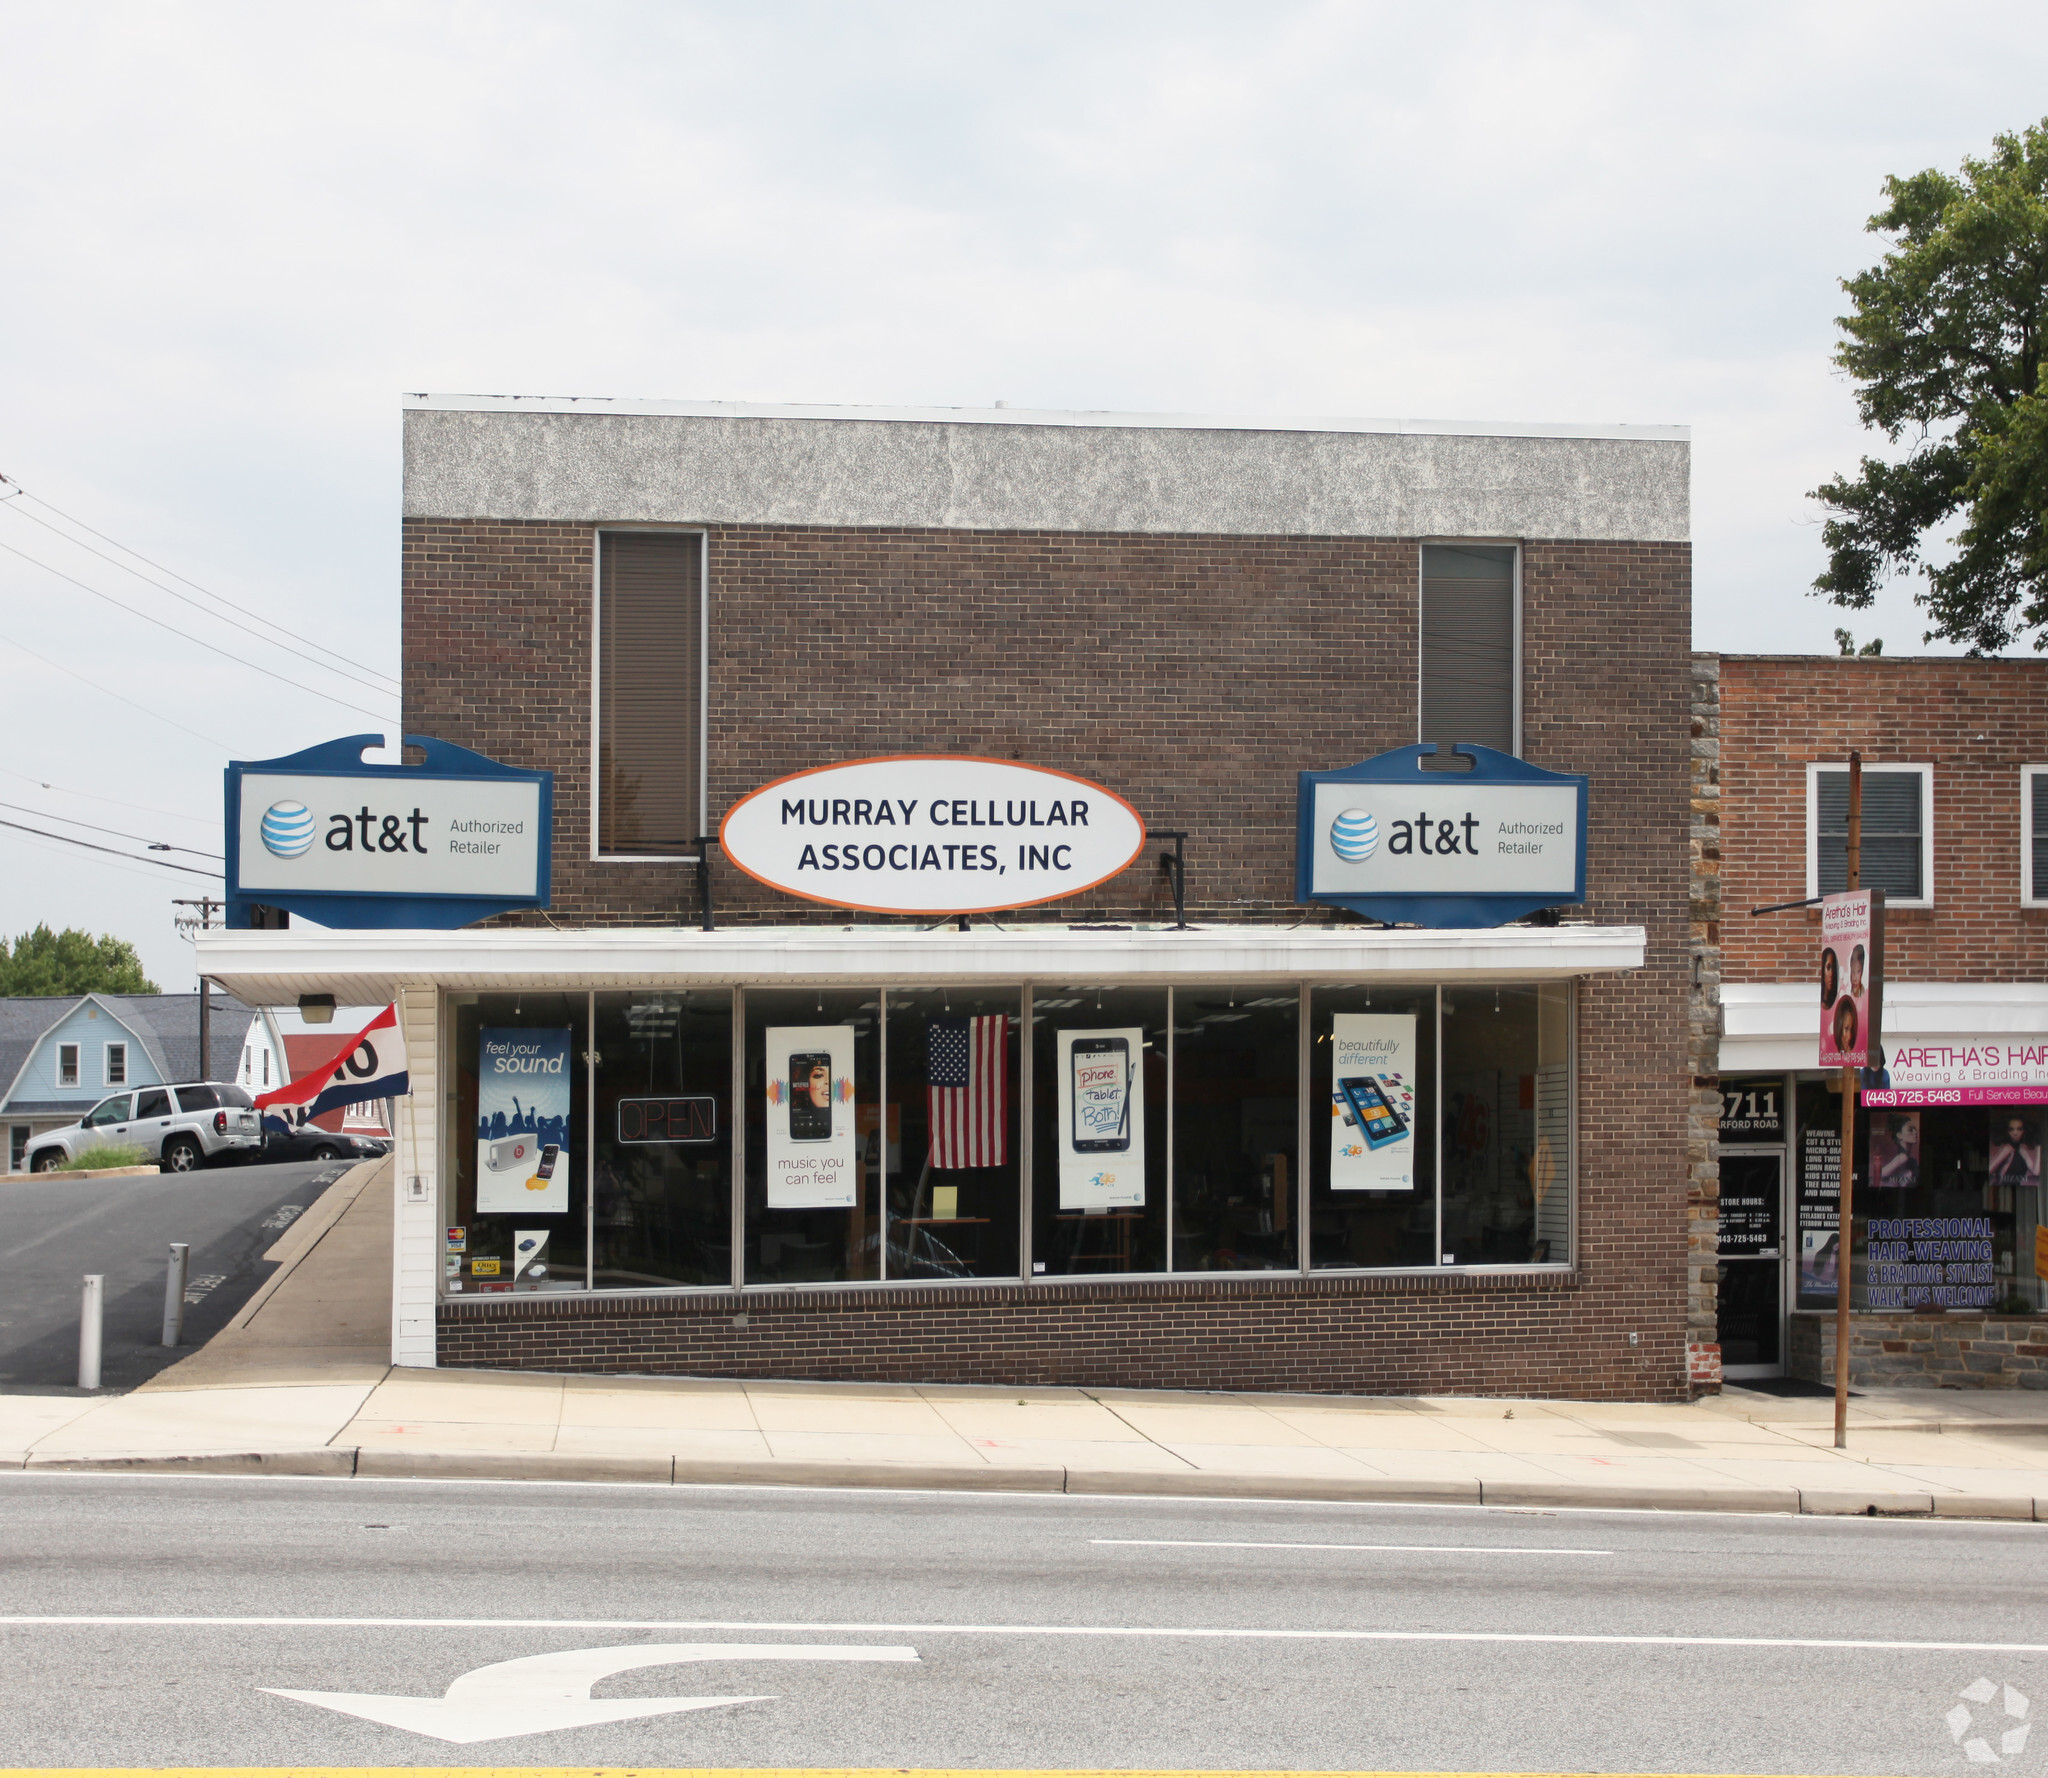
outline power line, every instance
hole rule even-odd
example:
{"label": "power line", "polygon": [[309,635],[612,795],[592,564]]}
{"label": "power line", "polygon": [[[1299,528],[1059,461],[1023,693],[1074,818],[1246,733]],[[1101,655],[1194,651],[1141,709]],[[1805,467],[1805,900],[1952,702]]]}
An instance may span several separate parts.
{"label": "power line", "polygon": [[294,680],[181,630],[165,621],[130,605],[4,542],[0,542],[0,549],[31,563],[127,613],[138,617],[219,657],[242,665],[274,682],[286,685],[381,722],[388,722],[388,717]]}
{"label": "power line", "polygon": [[0,640],[44,665],[64,673],[97,691],[198,739],[225,753],[233,754],[232,745],[192,729],[174,719],[162,715],[62,664],[51,660],[10,637],[0,635]]}
{"label": "power line", "polygon": [[0,764],[0,773],[58,794],[77,797],[153,815],[161,819],[174,820],[211,827],[219,825],[217,817],[202,817],[155,809],[148,806],[56,785]]}
{"label": "power line", "polygon": [[175,850],[220,861],[223,855],[151,840],[119,830],[108,829],[94,824],[31,807],[0,801],[0,808],[12,809],[18,812],[34,813],[46,819],[56,819],[68,825],[74,825],[147,845],[153,850]]}
{"label": "power line", "polygon": [[90,842],[0,819],[0,826],[105,854],[135,863],[147,864],[184,873],[220,878],[225,874],[181,865],[164,860],[147,858],[125,853]]}
{"label": "power line", "polygon": [[[211,616],[219,616],[172,588],[164,587],[115,558],[79,542],[54,526],[20,509],[16,502],[20,500],[29,501],[55,514],[70,524],[107,543],[112,547],[179,581],[234,611],[326,654],[333,658],[361,668],[365,671],[396,686],[400,683],[393,675],[386,674],[365,662],[359,661],[309,637],[304,636],[273,620],[217,593],[173,569],[124,544],[58,508],[51,503],[31,493],[17,481],[0,473],[0,485],[12,486],[17,491],[15,496],[4,497],[4,503],[12,506],[19,516],[41,525],[45,528],[117,567],[173,596],[178,598]],[[313,664],[322,666],[324,670],[336,670],[316,660]],[[381,688],[370,686],[374,691]],[[300,658],[312,658],[301,655]]]}
{"label": "power line", "polygon": [[[76,858],[74,853],[65,852],[58,846],[45,844],[33,838],[23,838],[14,843],[63,857],[71,864],[81,863],[137,876],[162,888],[162,879],[154,876],[145,869],[138,869],[106,857]],[[124,859],[129,855],[118,855]]]}

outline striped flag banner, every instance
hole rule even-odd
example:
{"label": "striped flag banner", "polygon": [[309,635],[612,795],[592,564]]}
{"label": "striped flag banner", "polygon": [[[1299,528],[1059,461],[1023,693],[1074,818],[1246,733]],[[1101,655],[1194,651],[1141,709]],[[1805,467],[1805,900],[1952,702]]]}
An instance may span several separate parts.
{"label": "striped flag banner", "polygon": [[935,1170],[1002,1166],[1007,1160],[1006,1097],[1008,1018],[1000,1014],[969,1018],[940,1018],[927,1020],[930,1165]]}

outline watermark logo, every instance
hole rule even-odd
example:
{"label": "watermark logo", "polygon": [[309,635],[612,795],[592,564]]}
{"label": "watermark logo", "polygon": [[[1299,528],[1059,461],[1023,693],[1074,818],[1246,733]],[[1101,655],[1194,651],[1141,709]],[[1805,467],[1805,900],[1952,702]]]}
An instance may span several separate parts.
{"label": "watermark logo", "polygon": [[1332,823],[1329,837],[1331,848],[1338,858],[1348,863],[1362,863],[1373,855],[1379,844],[1379,827],[1373,815],[1363,810],[1349,809],[1338,814]]}
{"label": "watermark logo", "polygon": [[297,858],[310,849],[314,840],[315,818],[306,805],[295,801],[279,801],[266,810],[260,825],[260,835],[265,848],[279,858]]}
{"label": "watermark logo", "polygon": [[[2027,1720],[2031,1701],[2008,1684],[2001,1687],[1983,1676],[1959,1692],[1960,1701],[1946,1713],[1945,1721],[1952,1738],[1972,1763],[2000,1763],[2021,1753],[2026,1745],[2032,1725]],[[2002,1697],[2002,1711],[1990,1708]],[[1991,1735],[1997,1734],[1997,1750],[1991,1744]]]}

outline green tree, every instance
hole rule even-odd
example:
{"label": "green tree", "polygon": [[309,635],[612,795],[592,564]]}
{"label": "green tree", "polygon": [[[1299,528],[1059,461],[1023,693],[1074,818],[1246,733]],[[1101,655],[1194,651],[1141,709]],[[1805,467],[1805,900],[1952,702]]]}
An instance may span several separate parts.
{"label": "green tree", "polygon": [[44,924],[9,944],[0,938],[0,995],[23,997],[53,997],[95,992],[118,994],[154,994],[160,991],[145,975],[133,945],[106,934],[96,939],[83,930],[69,929],[57,934]]}
{"label": "green tree", "polygon": [[1863,460],[1856,478],[1837,477],[1813,493],[1834,514],[1822,528],[1830,563],[1814,588],[1840,606],[1868,607],[1885,577],[1919,567],[1927,586],[1914,597],[1932,619],[1925,639],[1964,643],[1973,656],[1997,652],[2031,631],[2036,649],[2048,649],[2048,397],[2042,354],[2048,318],[2048,119],[2039,126],[1995,138],[1990,157],[1964,160],[1960,177],[1933,170],[1885,180],[1888,203],[1866,226],[1896,243],[1879,265],[1843,282],[1854,312],[1837,319],[1844,336],[1834,361],[1853,378],[1863,423],[1905,450],[1899,461]]}

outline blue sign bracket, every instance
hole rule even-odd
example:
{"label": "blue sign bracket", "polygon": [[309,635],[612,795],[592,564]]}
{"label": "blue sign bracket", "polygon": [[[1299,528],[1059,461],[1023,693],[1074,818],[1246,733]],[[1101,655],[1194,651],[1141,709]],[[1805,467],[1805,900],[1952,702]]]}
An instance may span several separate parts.
{"label": "blue sign bracket", "polygon": [[[403,736],[404,745],[423,752],[421,765],[366,764],[364,750],[386,745],[386,735],[374,733],[332,740],[287,756],[261,761],[231,761],[224,772],[227,927],[245,929],[254,925],[253,910],[259,906],[279,908],[334,929],[454,929],[511,909],[549,906],[551,892],[553,772],[513,768],[459,745],[426,736]],[[360,892],[296,892],[273,888],[244,891],[239,881],[243,774],[252,772],[316,776],[393,785],[458,780],[526,781],[537,784],[539,813],[537,894],[522,897]]]}
{"label": "blue sign bracket", "polygon": [[[1585,902],[1588,778],[1536,767],[1508,753],[1473,743],[1424,744],[1392,750],[1350,767],[1299,774],[1297,816],[1297,900],[1334,905],[1383,922],[1441,928],[1490,928],[1547,908]],[[1398,785],[1404,789],[1439,786],[1453,796],[1460,787],[1562,786],[1576,788],[1576,868],[1574,889],[1570,894],[1497,891],[1380,894],[1314,890],[1316,786],[1333,784]],[[1443,761],[1454,755],[1472,760],[1467,771],[1425,766],[1424,760]]]}

